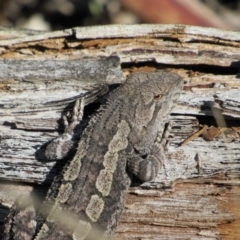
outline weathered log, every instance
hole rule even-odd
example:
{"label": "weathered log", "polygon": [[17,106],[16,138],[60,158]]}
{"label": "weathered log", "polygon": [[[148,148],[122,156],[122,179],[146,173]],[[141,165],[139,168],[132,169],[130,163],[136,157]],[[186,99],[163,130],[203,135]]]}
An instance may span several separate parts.
{"label": "weathered log", "polygon": [[[85,95],[89,97],[87,104],[97,98],[99,93],[105,91],[101,86],[119,83],[123,81],[118,60],[117,55],[120,59],[122,70],[125,74],[134,71],[152,71],[162,69],[176,72],[184,78],[185,85],[181,96],[172,112],[166,147],[167,159],[158,177],[154,182],[141,185],[133,184],[128,193],[126,206],[117,230],[116,239],[190,239],[237,239],[240,234],[240,187],[240,168],[239,131],[240,107],[239,89],[240,85],[238,71],[240,64],[240,33],[216,29],[178,25],[140,25],[75,28],[56,32],[41,33],[21,32],[21,37],[16,38],[17,30],[10,31],[1,27],[1,39],[8,38],[0,41],[0,114],[0,130],[1,134],[0,151],[0,177],[2,181],[0,185],[0,199],[4,206],[10,207],[17,195],[30,192],[38,184],[42,183],[42,189],[46,189],[59,168],[54,167],[54,162],[44,162],[44,158],[41,154],[41,147],[58,134],[61,116],[68,110],[79,96]],[[92,67],[106,60],[107,75],[95,72],[95,77],[87,77],[86,64],[92,61]],[[207,125],[204,135],[196,136],[185,145],[181,145],[187,138],[200,129],[202,125]],[[6,208],[1,208],[0,221],[6,214]],[[216,128],[209,128],[212,124]],[[30,67],[26,70],[28,63]]]}

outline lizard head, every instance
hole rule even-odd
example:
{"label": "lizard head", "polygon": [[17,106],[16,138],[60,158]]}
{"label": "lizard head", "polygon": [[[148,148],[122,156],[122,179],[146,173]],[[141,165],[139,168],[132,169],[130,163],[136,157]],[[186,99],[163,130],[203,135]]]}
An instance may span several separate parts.
{"label": "lizard head", "polygon": [[129,134],[129,140],[132,146],[141,154],[148,154],[158,134],[158,133],[162,134],[172,108],[174,103],[178,98],[182,89],[183,79],[178,75],[170,72],[162,71],[160,72],[138,72],[131,75],[127,80],[125,85],[126,87],[125,91],[128,95],[129,103],[129,111],[126,117],[130,126],[131,130]]}

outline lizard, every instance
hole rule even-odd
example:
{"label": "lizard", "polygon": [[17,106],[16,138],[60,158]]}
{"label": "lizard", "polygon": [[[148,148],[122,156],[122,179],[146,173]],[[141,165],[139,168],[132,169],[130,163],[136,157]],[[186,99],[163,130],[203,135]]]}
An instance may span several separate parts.
{"label": "lizard", "polygon": [[[61,173],[53,180],[43,204],[38,213],[36,213],[30,202],[23,197],[15,203],[7,218],[4,230],[3,239],[25,240],[32,239],[38,240],[43,239],[47,240],[60,239],[64,240],[109,239],[113,236],[124,207],[127,191],[130,186],[133,174],[143,182],[151,181],[156,177],[163,164],[165,158],[164,147],[159,139],[169,118],[170,112],[181,91],[183,82],[181,77],[177,74],[165,71],[157,71],[155,72],[138,72],[131,74],[123,84],[110,93],[106,101],[92,117],[84,130],[76,148],[76,152],[66,165]],[[84,98],[76,100],[70,124],[65,116],[64,118],[65,132],[51,142],[46,149],[46,158],[58,160],[68,156],[69,152],[75,144],[75,130],[83,116]]]}

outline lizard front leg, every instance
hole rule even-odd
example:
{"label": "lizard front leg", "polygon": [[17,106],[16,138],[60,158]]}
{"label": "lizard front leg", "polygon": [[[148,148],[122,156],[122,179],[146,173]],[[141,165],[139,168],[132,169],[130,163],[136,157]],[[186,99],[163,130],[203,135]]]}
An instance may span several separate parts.
{"label": "lizard front leg", "polygon": [[145,156],[141,156],[140,154],[134,153],[134,150],[132,146],[132,148],[131,157],[128,158],[127,165],[128,170],[131,172],[138,178],[143,182],[146,182],[154,180],[157,176],[160,170],[163,166],[166,156],[165,151],[168,144],[168,137],[169,137],[172,126],[171,122],[169,122],[166,126],[164,132],[159,132],[156,139],[152,149],[151,153]]}
{"label": "lizard front leg", "polygon": [[132,155],[128,158],[127,165],[128,170],[134,174],[139,179],[144,182],[150,181],[156,178],[157,175],[164,162],[165,156],[164,148],[162,144],[158,142],[155,142],[155,143],[150,154],[146,156],[142,156],[136,153],[137,154],[130,154]]}
{"label": "lizard front leg", "polygon": [[84,105],[84,98],[79,98],[76,102],[74,107],[70,124],[69,124],[66,116],[63,117],[64,129],[65,129],[63,134],[58,137],[54,139],[50,143],[47,147],[45,153],[46,157],[50,160],[57,160],[62,159],[68,155],[70,151],[74,149],[75,148],[78,141],[77,137],[75,133],[75,129],[80,122],[82,121]]}

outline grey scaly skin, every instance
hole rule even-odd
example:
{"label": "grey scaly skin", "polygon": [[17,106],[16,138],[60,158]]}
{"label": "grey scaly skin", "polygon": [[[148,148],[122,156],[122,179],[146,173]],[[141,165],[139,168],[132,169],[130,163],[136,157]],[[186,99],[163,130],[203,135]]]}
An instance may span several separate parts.
{"label": "grey scaly skin", "polygon": [[[34,220],[35,214],[33,207],[20,198],[20,203],[14,206],[7,219],[4,235],[4,239],[42,239],[46,240],[63,239],[108,239],[113,235],[124,207],[126,195],[131,182],[132,173],[144,182],[153,180],[157,175],[165,157],[163,147],[157,139],[158,134],[163,132],[166,123],[171,110],[181,91],[183,82],[181,76],[168,72],[162,71],[160,72],[140,72],[132,74],[124,83],[111,93],[107,101],[91,119],[84,131],[79,142],[75,155],[66,166],[58,178],[54,180],[49,190],[43,206]],[[53,140],[46,149],[46,154],[49,159],[60,159],[66,156],[74,143],[72,138],[74,129],[81,119],[83,114],[84,98],[76,102],[73,112],[72,122],[68,125],[66,119],[64,120],[66,127],[64,134]]]}

